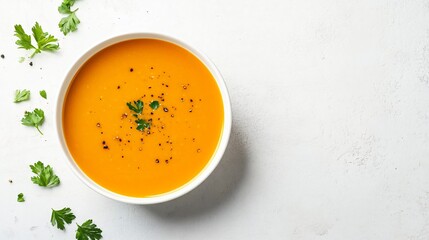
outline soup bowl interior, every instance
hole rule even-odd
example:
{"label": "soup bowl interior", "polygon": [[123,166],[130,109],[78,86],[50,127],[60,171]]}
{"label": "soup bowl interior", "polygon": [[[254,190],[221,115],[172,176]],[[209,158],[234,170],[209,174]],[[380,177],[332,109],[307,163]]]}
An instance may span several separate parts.
{"label": "soup bowl interior", "polygon": [[[60,144],[65,154],[68,164],[79,179],[92,189],[101,194],[109,198],[126,203],[139,204],[152,204],[159,203],[171,200],[181,196],[194,189],[208,177],[216,167],[220,161],[224,153],[229,140],[232,122],[231,107],[229,96],[225,83],[220,73],[212,62],[203,54],[180,40],[165,35],[154,33],[132,33],[111,38],[98,44],[87,51],[77,60],[67,73],[57,96],[55,118],[56,129]],[[165,41],[177,45],[191,53],[203,63],[210,72],[215,80],[219,89],[221,95],[224,112],[223,127],[217,147],[211,158],[203,169],[190,181],[184,185],[167,193],[146,197],[132,197],[116,193],[105,188],[94,181],[83,172],[74,160],[68,148],[64,134],[63,123],[63,112],[68,90],[72,83],[74,77],[82,66],[93,56],[100,51],[114,44],[134,39],[152,39]]]}

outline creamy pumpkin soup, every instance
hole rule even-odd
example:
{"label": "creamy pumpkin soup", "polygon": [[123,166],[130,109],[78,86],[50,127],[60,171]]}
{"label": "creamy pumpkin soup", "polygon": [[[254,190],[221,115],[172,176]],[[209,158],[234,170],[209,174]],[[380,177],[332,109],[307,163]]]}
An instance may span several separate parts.
{"label": "creamy pumpkin soup", "polygon": [[147,197],[169,192],[182,186],[195,177],[209,162],[217,147],[223,128],[223,107],[221,94],[214,78],[204,64],[190,52],[172,43],[151,39],[138,39],[118,43],[102,50],[92,57],[83,65],[75,76],[68,90],[63,109],[63,129],[68,148],[75,161],[84,173],[94,181],[103,187],[119,194],[135,197]]}

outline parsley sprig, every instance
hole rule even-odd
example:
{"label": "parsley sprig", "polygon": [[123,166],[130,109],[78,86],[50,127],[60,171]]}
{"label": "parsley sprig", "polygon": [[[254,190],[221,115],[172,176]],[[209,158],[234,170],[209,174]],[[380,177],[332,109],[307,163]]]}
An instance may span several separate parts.
{"label": "parsley sprig", "polygon": [[137,127],[136,129],[140,131],[144,131],[144,129],[149,128],[150,128],[151,124],[151,123],[143,119],[138,118],[138,119],[134,121],[137,123]]}
{"label": "parsley sprig", "polygon": [[66,35],[70,32],[73,32],[77,30],[77,26],[80,22],[79,18],[76,15],[76,11],[78,11],[78,8],[74,10],[71,10],[71,8],[74,4],[76,0],[63,0],[62,4],[58,7],[58,12],[64,14],[68,14],[67,16],[62,18],[59,23],[58,26],[65,36]]}
{"label": "parsley sprig", "polygon": [[65,223],[70,224],[76,218],[74,214],[72,213],[70,208],[65,207],[65,208],[58,210],[56,210],[52,209],[51,220],[51,222],[52,226],[56,226],[58,229],[63,230],[65,229]]}
{"label": "parsley sprig", "polygon": [[14,102],[17,103],[24,101],[29,100],[31,94],[29,90],[24,89],[22,90],[16,90],[15,95],[15,97]]}
{"label": "parsley sprig", "polygon": [[86,221],[81,225],[78,225],[77,223],[78,228],[76,231],[76,239],[79,240],[98,240],[102,238],[102,230],[98,228],[96,224],[95,225],[91,219],[90,219]]}
{"label": "parsley sprig", "polygon": [[136,113],[134,115],[138,114],[142,114],[143,109],[144,105],[142,101],[140,100],[136,100],[138,101],[132,101],[134,102],[134,106],[131,102],[127,102],[127,105],[130,110]]}
{"label": "parsley sprig", "polygon": [[[134,112],[133,116],[136,117],[135,123],[137,123],[137,127],[136,129],[140,131],[144,131],[146,128],[150,128],[151,124],[151,122],[144,119],[142,119],[138,116],[141,115],[143,113],[144,103],[140,100],[136,100],[138,101],[128,102],[126,103],[129,109]],[[157,101],[152,101],[149,105],[151,108],[155,110],[156,109],[159,107],[159,102]]]}
{"label": "parsley sprig", "polygon": [[39,161],[34,164],[35,165],[30,165],[31,171],[37,175],[37,176],[30,177],[33,183],[43,187],[51,188],[59,185],[60,184],[60,180],[57,175],[54,174],[53,169],[49,164],[45,167],[43,163]]}
{"label": "parsley sprig", "polygon": [[29,50],[34,49],[34,52],[30,56],[31,59],[37,54],[43,51],[51,51],[49,52],[57,51],[59,48],[58,40],[54,36],[44,32],[42,28],[37,21],[32,28],[32,35],[35,40],[37,44],[35,47],[32,43],[31,36],[26,33],[21,25],[18,24],[14,26],[15,28],[15,36],[19,39],[15,43],[19,46],[18,48]]}
{"label": "parsley sprig", "polygon": [[23,125],[35,127],[39,132],[39,133],[43,135],[43,134],[39,128],[43,123],[45,118],[44,115],[44,111],[40,109],[36,108],[31,112],[26,111],[23,118],[22,117],[21,122]]}

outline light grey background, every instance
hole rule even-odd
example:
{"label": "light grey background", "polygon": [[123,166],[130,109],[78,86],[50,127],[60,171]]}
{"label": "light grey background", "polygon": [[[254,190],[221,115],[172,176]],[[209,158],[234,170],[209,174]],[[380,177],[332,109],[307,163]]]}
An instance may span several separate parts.
{"label": "light grey background", "polygon": [[[0,0],[0,52],[7,56],[0,63],[0,239],[74,239],[75,224],[68,226],[66,233],[55,229],[49,222],[51,208],[71,207],[77,216],[78,224],[91,217],[107,239],[331,239],[337,240],[386,239],[429,240],[429,1],[380,0],[342,1],[329,0],[269,1],[131,1],[77,1],[78,15],[82,22],[77,32],[64,37],[56,26],[61,17],[56,9],[61,0]],[[114,35],[138,31],[151,31],[169,34],[187,42],[208,55],[223,73],[232,97],[234,123],[230,144],[220,165],[205,183],[189,194],[172,202],[151,206],[126,205],[104,198],[86,187],[72,174],[59,147],[53,125],[54,98],[67,70],[81,54],[95,44]],[[34,67],[17,61],[27,53],[14,45],[13,25],[19,23],[29,30],[36,20],[45,30],[59,37],[61,49],[57,54],[40,54],[33,59]],[[61,186],[50,191],[31,184],[29,165],[38,160],[51,164],[62,180]],[[20,125],[23,111],[42,107],[47,115],[42,137],[33,129]],[[29,88],[33,94],[30,102],[12,103],[15,89]],[[22,191],[26,197],[26,203],[16,203],[16,195]],[[37,95],[40,89],[47,89],[48,102]]]}

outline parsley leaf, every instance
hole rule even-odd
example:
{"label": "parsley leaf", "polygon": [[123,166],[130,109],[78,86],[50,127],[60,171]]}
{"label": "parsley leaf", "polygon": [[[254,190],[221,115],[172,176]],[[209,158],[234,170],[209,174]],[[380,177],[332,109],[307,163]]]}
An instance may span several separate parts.
{"label": "parsley leaf", "polygon": [[53,169],[49,164],[45,167],[43,163],[39,161],[33,165],[30,165],[31,171],[37,175],[38,176],[33,176],[31,179],[33,183],[43,187],[51,188],[59,185],[60,183],[60,179],[54,174]]}
{"label": "parsley leaf", "polygon": [[39,132],[39,133],[43,135],[43,134],[39,128],[43,123],[44,121],[44,111],[36,108],[31,112],[26,111],[24,116],[21,120],[21,123],[24,125],[28,126],[32,126],[36,128]]}
{"label": "parsley leaf", "polygon": [[24,101],[29,100],[30,96],[30,91],[25,89],[23,90],[16,90],[15,94],[15,98],[14,102],[17,103]]}
{"label": "parsley leaf", "polygon": [[137,127],[136,129],[140,131],[144,131],[144,129],[149,128],[150,128],[151,124],[152,123],[145,121],[147,120],[142,119],[138,119],[134,121],[137,123]]}
{"label": "parsley leaf", "polygon": [[23,193],[19,193],[17,197],[17,201],[20,202],[25,202],[24,195]]}
{"label": "parsley leaf", "polygon": [[81,225],[78,225],[77,223],[78,228],[76,231],[76,239],[79,240],[98,240],[102,238],[102,230],[98,228],[96,224],[93,224],[91,219],[89,219]]}
{"label": "parsley leaf", "polygon": [[46,32],[43,32],[42,27],[36,22],[32,29],[33,35],[38,45],[38,50],[41,51],[55,51],[59,49],[59,44],[53,44],[58,41],[57,40],[54,36],[50,35]]}
{"label": "parsley leaf", "polygon": [[15,25],[15,35],[19,39],[15,42],[19,47],[17,48],[22,48],[27,50],[34,49],[34,51],[30,57],[31,58],[37,54],[43,51],[55,51],[59,49],[59,44],[54,44],[58,41],[54,36],[50,35],[46,31],[45,33],[37,21],[32,28],[33,37],[36,40],[37,46],[36,48],[31,42],[31,36],[25,33],[21,25]]}
{"label": "parsley leaf", "polygon": [[154,110],[155,110],[159,108],[159,102],[157,101],[153,101],[148,105]]}
{"label": "parsley leaf", "polygon": [[143,110],[143,105],[144,105],[142,101],[140,100],[136,100],[138,101],[134,101],[134,105],[136,106],[133,106],[131,102],[128,102],[127,105],[130,110],[133,111],[138,114],[141,114]]}
{"label": "parsley leaf", "polygon": [[68,14],[72,12],[70,9],[72,5],[73,6],[76,0],[63,0],[63,1],[59,7],[58,6],[58,11],[63,14]]}
{"label": "parsley leaf", "polygon": [[15,32],[14,36],[18,37],[18,39],[15,43],[20,47],[18,48],[27,49],[25,50],[35,49],[35,48],[31,43],[31,36],[27,34],[26,34],[21,25],[20,26],[19,24],[14,26],[15,30]]}
{"label": "parsley leaf", "polygon": [[45,99],[47,99],[47,94],[45,90],[40,90],[42,91],[39,91],[40,96],[44,98]]}
{"label": "parsley leaf", "polygon": [[[62,18],[59,23],[60,30],[62,31],[64,35],[66,35],[70,32],[73,32],[77,30],[77,26],[80,22],[79,18],[76,16],[75,12],[72,12],[69,16]],[[78,9],[74,10],[77,11],[77,10]]]}
{"label": "parsley leaf", "polygon": [[64,223],[71,224],[72,221],[76,218],[74,214],[72,213],[70,208],[62,208],[64,209],[56,210],[52,209],[51,220],[52,226],[54,226],[56,225],[58,229],[65,230]]}
{"label": "parsley leaf", "polygon": [[78,11],[78,8],[73,11],[71,10],[71,6],[73,6],[75,2],[75,0],[63,0],[62,4],[58,7],[58,11],[63,14],[70,14],[66,17],[63,17],[60,21],[58,25],[63,34],[66,35],[70,32],[73,32],[77,30],[77,26],[80,22],[80,21],[76,15],[76,11]]}

